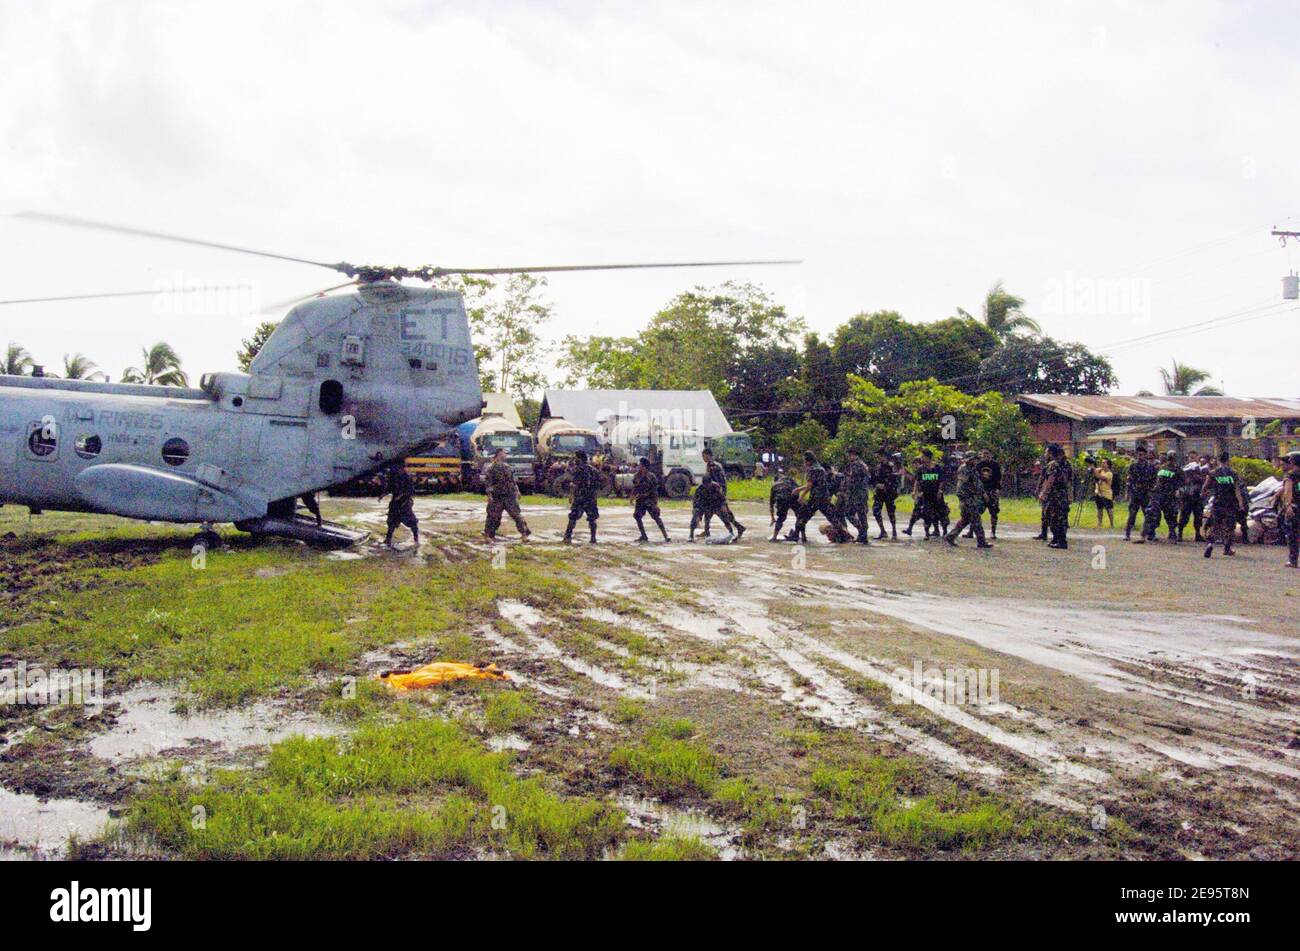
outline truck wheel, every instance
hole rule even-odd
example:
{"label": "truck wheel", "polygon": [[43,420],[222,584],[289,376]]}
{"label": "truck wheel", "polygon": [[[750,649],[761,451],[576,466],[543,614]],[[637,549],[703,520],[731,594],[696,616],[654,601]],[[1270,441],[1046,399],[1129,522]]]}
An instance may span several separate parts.
{"label": "truck wheel", "polygon": [[664,481],[665,494],[672,499],[679,499],[686,498],[690,489],[690,478],[682,472],[675,472],[669,474]]}

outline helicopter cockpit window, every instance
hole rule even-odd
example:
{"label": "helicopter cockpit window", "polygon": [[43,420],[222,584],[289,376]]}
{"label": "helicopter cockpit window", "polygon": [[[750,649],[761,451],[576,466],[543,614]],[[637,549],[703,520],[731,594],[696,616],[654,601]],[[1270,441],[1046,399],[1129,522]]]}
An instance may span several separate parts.
{"label": "helicopter cockpit window", "polygon": [[164,462],[172,466],[181,466],[188,460],[190,453],[190,448],[187,442],[180,438],[171,438],[164,443],[161,451]]}
{"label": "helicopter cockpit window", "polygon": [[84,459],[91,459],[96,457],[102,452],[102,441],[100,436],[91,434],[93,435],[82,435],[77,438],[74,444],[74,449],[78,456]]}

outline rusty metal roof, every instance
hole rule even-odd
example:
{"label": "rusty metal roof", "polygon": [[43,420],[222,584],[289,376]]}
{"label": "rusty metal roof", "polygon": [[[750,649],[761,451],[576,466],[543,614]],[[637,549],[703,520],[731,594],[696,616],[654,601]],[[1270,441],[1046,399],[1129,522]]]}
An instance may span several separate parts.
{"label": "rusty metal roof", "polygon": [[1021,394],[1016,398],[1019,403],[1051,411],[1076,420],[1095,419],[1157,420],[1222,419],[1250,417],[1265,421],[1275,419],[1300,419],[1300,399],[1276,398],[1241,398],[1221,396],[1098,396],[1042,394]]}

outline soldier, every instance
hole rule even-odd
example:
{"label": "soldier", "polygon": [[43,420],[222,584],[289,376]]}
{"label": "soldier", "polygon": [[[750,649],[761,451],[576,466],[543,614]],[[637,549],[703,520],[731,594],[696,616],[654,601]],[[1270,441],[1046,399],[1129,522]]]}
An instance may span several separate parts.
{"label": "soldier", "polygon": [[1163,517],[1167,528],[1168,539],[1176,543],[1179,541],[1176,530],[1178,515],[1178,490],[1182,483],[1182,473],[1176,462],[1176,453],[1170,449],[1156,472],[1156,479],[1149,496],[1144,518],[1142,535],[1136,543],[1141,544],[1146,541],[1154,541],[1157,530]]}
{"label": "soldier", "polygon": [[577,450],[574,455],[574,463],[570,493],[571,503],[567,526],[562,541],[569,545],[572,541],[572,532],[578,520],[585,515],[589,526],[591,544],[597,544],[597,522],[599,515],[597,497],[603,482],[601,475],[589,462],[585,450]]}
{"label": "soldier", "polygon": [[495,452],[491,463],[484,472],[484,480],[487,497],[486,521],[484,534],[488,540],[494,540],[501,524],[503,512],[511,516],[523,540],[527,540],[531,533],[521,513],[519,502],[519,491],[512,471],[506,460],[506,449],[498,448]]}
{"label": "soldier", "polygon": [[705,464],[706,472],[695,492],[693,500],[693,510],[690,528],[689,540],[694,542],[695,532],[701,520],[705,522],[707,538],[708,519],[715,515],[720,518],[728,530],[729,536],[734,536],[734,540],[739,541],[746,529],[734,517],[726,501],[726,480],[725,471],[721,465],[715,461],[711,451],[707,449],[702,453]]}
{"label": "soldier", "polygon": [[413,509],[414,485],[402,462],[397,462],[389,466],[384,484],[378,497],[382,499],[385,494],[390,496],[387,513],[387,532],[384,545],[393,549],[393,535],[398,525],[404,525],[410,529],[417,549],[419,545],[419,531],[418,522]]}
{"label": "soldier", "polygon": [[1208,543],[1204,551],[1204,558],[1211,558],[1216,540],[1222,544],[1224,555],[1234,555],[1233,544],[1235,531],[1241,506],[1241,492],[1240,479],[1229,465],[1230,455],[1226,450],[1219,455],[1219,465],[1206,476],[1202,493],[1211,498],[1211,514]]}
{"label": "soldier", "polygon": [[[1042,458],[1035,462],[1033,472],[1037,482],[1035,493],[1036,498],[1041,494],[1045,479],[1047,466],[1051,459],[1045,449]],[[1040,532],[1034,536],[1035,540],[1048,541],[1048,518],[1046,504],[1040,502]]]}
{"label": "soldier", "polygon": [[878,539],[883,540],[887,538],[882,519],[882,510],[886,511],[890,521],[893,540],[897,540],[898,532],[896,526],[896,500],[898,493],[899,475],[892,460],[886,450],[882,448],[877,452],[878,462],[871,475],[874,488],[872,515],[879,529]]}
{"label": "soldier", "polygon": [[[1002,471],[1000,466],[989,449],[981,449],[972,461],[984,486],[984,498],[983,509],[990,513],[990,538],[995,540],[1000,507],[1000,490]],[[970,524],[965,533],[966,538],[975,537],[974,526]]]}
{"label": "soldier", "polygon": [[869,522],[867,507],[871,478],[871,470],[862,460],[859,448],[853,447],[847,450],[848,460],[844,472],[840,495],[845,519],[857,532],[856,543],[868,546]]}
{"label": "soldier", "polygon": [[634,516],[640,535],[636,542],[645,543],[649,541],[643,522],[644,515],[649,514],[662,533],[665,542],[669,542],[670,538],[662,520],[659,507],[660,481],[657,475],[650,469],[650,460],[642,456],[632,482],[632,493],[635,501]]}
{"label": "soldier", "polygon": [[1072,473],[1069,463],[1059,445],[1052,444],[1047,447],[1050,460],[1044,471],[1044,477],[1038,500],[1043,503],[1051,540],[1046,547],[1057,549],[1068,549],[1067,535]]}
{"label": "soldier", "polygon": [[1288,546],[1288,565],[1292,568],[1298,568],[1297,560],[1300,555],[1300,452],[1291,452],[1283,460],[1284,471],[1283,486],[1278,499],[1278,509],[1283,536]]}
{"label": "soldier", "polygon": [[306,492],[299,497],[301,501],[315,519],[317,527],[321,527],[323,523],[321,511],[316,496],[316,492]]}
{"label": "soldier", "polygon": [[796,539],[807,544],[806,527],[814,514],[821,513],[838,533],[843,533],[843,527],[831,502],[832,487],[829,475],[810,450],[804,452],[805,469],[805,483],[797,487],[796,492],[805,496],[804,505],[797,515],[795,530]]}
{"label": "soldier", "polygon": [[777,543],[780,539],[780,533],[789,513],[793,510],[798,517],[795,493],[796,484],[793,478],[783,470],[778,472],[769,493],[769,523],[773,525],[772,536],[769,541]]}
{"label": "soldier", "polygon": [[1184,468],[1184,478],[1180,493],[1180,500],[1177,529],[1178,540],[1182,540],[1185,528],[1190,520],[1194,528],[1194,540],[1199,543],[1205,540],[1202,533],[1204,499],[1202,493],[1205,478],[1211,468],[1209,455],[1204,454]]}
{"label": "soldier", "polygon": [[[942,488],[943,468],[934,462],[933,452],[928,447],[921,450],[921,463],[915,478],[916,491],[920,496],[918,508],[925,523],[927,539],[933,527],[935,537],[938,538],[947,533],[950,513]],[[911,534],[911,524],[906,534]]]}
{"label": "soldier", "polygon": [[[1151,490],[1156,480],[1156,467],[1148,457],[1146,447],[1138,446],[1136,450],[1136,460],[1130,465],[1127,474],[1129,508],[1124,537],[1126,541],[1130,540],[1139,510],[1144,512],[1149,502]],[[1145,532],[1145,514],[1144,516],[1143,532]]]}
{"label": "soldier", "polygon": [[982,461],[969,454],[960,463],[957,476],[957,495],[960,505],[960,519],[952,529],[944,535],[945,541],[953,547],[957,546],[957,538],[965,528],[970,527],[977,541],[977,548],[986,549],[994,547],[985,540],[981,517],[987,501],[985,483],[979,467]]}

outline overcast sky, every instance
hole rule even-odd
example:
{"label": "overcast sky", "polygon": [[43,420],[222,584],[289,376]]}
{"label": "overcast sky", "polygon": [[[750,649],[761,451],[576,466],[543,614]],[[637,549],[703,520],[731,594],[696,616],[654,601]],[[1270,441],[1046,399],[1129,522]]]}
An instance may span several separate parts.
{"label": "overcast sky", "polygon": [[[728,279],[757,281],[823,334],[858,312],[889,308],[917,321],[977,310],[987,287],[1001,277],[1052,337],[1083,342],[1112,356],[1124,392],[1159,387],[1157,368],[1175,358],[1209,370],[1230,394],[1299,397],[1300,312],[1281,301],[1281,278],[1300,258],[1267,234],[1274,224],[1300,229],[1300,125],[1294,7],[1280,3],[706,3],[409,2],[405,3],[0,3],[0,214],[36,209],[186,234],[320,260],[472,266],[733,257],[801,257],[801,267],[552,277],[553,333],[633,334],[678,290]],[[68,351],[82,351],[116,376],[148,342],[171,341],[192,374],[233,367],[233,351],[260,318],[243,310],[332,284],[328,270],[0,218],[0,299],[203,284],[244,287],[199,301],[141,300],[0,307],[0,340],[15,339],[54,370]],[[1117,344],[1215,319],[1196,332]]]}

